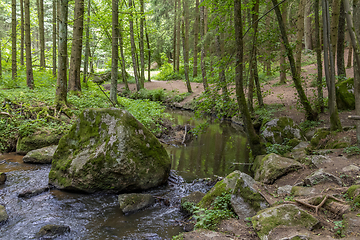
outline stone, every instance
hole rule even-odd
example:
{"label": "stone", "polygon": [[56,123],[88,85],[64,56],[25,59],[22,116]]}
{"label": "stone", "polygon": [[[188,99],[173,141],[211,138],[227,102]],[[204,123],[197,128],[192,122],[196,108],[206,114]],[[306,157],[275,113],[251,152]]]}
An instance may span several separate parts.
{"label": "stone", "polygon": [[268,237],[272,230],[279,226],[288,226],[297,227],[311,231],[319,222],[318,220],[308,213],[300,208],[293,204],[284,204],[273,207],[265,209],[259,212],[252,219],[253,226],[255,231],[261,240],[269,239]]}
{"label": "stone", "polygon": [[23,162],[28,163],[51,164],[53,156],[57,148],[57,145],[53,145],[51,146],[50,146],[34,150],[31,151],[26,154],[23,158]]}
{"label": "stone", "polygon": [[205,195],[206,194],[198,191],[196,191],[191,193],[187,196],[182,198],[181,201],[181,211],[185,212],[187,214],[192,214],[193,210],[193,206],[196,206],[202,199]]}
{"label": "stone", "polygon": [[118,196],[118,200],[120,205],[120,208],[124,214],[126,214],[140,210],[150,206],[154,204],[155,203],[155,199],[152,195],[148,194],[144,194],[133,193],[129,194],[122,194]]}
{"label": "stone", "polygon": [[343,215],[343,224],[344,228],[343,233],[348,236],[357,237],[357,239],[360,239],[360,227],[359,229],[360,223],[360,212],[358,211],[352,211]]}
{"label": "stone", "polygon": [[2,205],[0,205],[0,224],[1,224],[7,221],[8,217],[8,215],[6,211],[6,208]]}
{"label": "stone", "polygon": [[341,170],[344,172],[356,172],[360,171],[360,168],[358,166],[352,165],[350,165],[345,167]]}
{"label": "stone", "polygon": [[105,190],[115,192],[134,192],[146,190],[166,183],[169,176],[171,165],[170,159],[165,149],[152,133],[131,115],[127,111],[114,108],[107,109],[87,109],[82,112],[77,120],[67,134],[61,140],[53,157],[52,166],[49,175],[49,183],[59,189],[91,193]]}
{"label": "stone", "polygon": [[353,205],[358,204],[356,205],[360,205],[360,185],[352,185],[347,191],[348,196],[351,200],[352,198]]}
{"label": "stone", "polygon": [[321,128],[317,130],[314,135],[311,139],[310,143],[312,147],[317,148],[319,145],[321,141],[322,140],[326,138],[330,133],[331,132],[327,129],[325,129]]}
{"label": "stone", "polygon": [[253,167],[255,174],[255,180],[262,182],[266,184],[272,184],[277,179],[284,175],[302,168],[302,164],[292,159],[283,157],[273,153],[271,153],[262,158],[256,158]]}
{"label": "stone", "polygon": [[0,185],[6,184],[5,183],[7,179],[7,177],[6,173],[0,172]]}
{"label": "stone", "polygon": [[57,133],[39,132],[41,133],[34,133],[33,135],[21,138],[18,139],[16,147],[16,151],[18,154],[25,155],[29,152],[33,150],[39,149],[45,147],[58,144],[61,138],[64,134],[62,132],[61,134]]}
{"label": "stone", "polygon": [[293,186],[291,190],[291,194],[295,197],[300,196],[310,196],[314,195],[319,194],[319,193],[316,188],[310,187],[294,186]]}
{"label": "stone", "polygon": [[18,194],[18,197],[21,198],[30,198],[34,196],[36,196],[50,190],[52,188],[48,187],[43,187],[45,188],[41,188],[30,190],[26,190]]}
{"label": "stone", "polygon": [[291,118],[285,117],[279,117],[281,118],[274,119],[266,123],[262,129],[261,134],[265,141],[272,144],[281,144],[284,142],[285,138],[289,140],[294,139],[294,138],[299,140],[304,141],[306,140],[299,126],[295,124]]}
{"label": "stone", "polygon": [[289,195],[291,194],[292,186],[290,185],[284,185],[286,186],[282,186],[277,189],[277,194],[280,195]]}
{"label": "stone", "polygon": [[48,239],[54,239],[71,231],[69,226],[61,225],[49,224],[44,226],[43,226],[36,235],[37,238]]}
{"label": "stone", "polygon": [[335,84],[336,94],[336,98],[337,106],[339,110],[354,110],[355,108],[355,104],[354,85],[354,78],[350,78],[344,81],[341,81]]}
{"label": "stone", "polygon": [[340,186],[344,185],[343,184],[340,178],[333,175],[329,173],[324,172],[324,169],[320,169],[316,171],[309,176],[304,179],[304,185],[309,186],[313,186],[320,183],[329,182],[334,183]]}
{"label": "stone", "polygon": [[196,240],[194,239],[203,240],[234,240],[234,237],[224,233],[216,232],[210,230],[204,229],[197,229],[197,230],[189,232],[181,233],[183,234],[179,235],[178,234],[179,238],[176,238],[177,236],[174,237],[174,239],[191,240]]}
{"label": "stone", "polygon": [[309,145],[309,143],[305,141],[301,141],[300,143],[293,148],[293,150],[302,149],[307,148]]}

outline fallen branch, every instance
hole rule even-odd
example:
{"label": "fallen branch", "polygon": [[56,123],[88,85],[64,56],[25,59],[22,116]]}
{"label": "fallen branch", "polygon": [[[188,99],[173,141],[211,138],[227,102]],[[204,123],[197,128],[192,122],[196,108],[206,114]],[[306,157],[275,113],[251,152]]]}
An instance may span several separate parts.
{"label": "fallen branch", "polygon": [[[325,195],[325,196],[321,202],[321,203],[316,206],[306,202],[296,199],[295,200],[296,202],[311,208],[314,208],[315,209],[315,213],[316,215],[318,214],[318,210],[325,204],[326,200],[330,198],[341,203],[345,204],[347,203],[331,195]],[[305,199],[305,201],[309,201],[311,199]]]}
{"label": "fallen branch", "polygon": [[0,112],[0,115],[4,115],[7,116],[12,117],[9,113],[5,112]]}

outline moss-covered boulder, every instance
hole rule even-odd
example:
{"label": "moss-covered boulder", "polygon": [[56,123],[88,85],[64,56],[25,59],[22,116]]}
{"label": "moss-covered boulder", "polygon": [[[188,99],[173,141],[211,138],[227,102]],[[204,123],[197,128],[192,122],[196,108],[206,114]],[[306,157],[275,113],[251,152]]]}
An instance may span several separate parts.
{"label": "moss-covered boulder", "polygon": [[39,132],[26,137],[20,138],[18,139],[16,147],[16,152],[19,154],[24,155],[33,150],[39,149],[45,147],[58,144],[61,138],[64,134],[55,133],[47,132]]}
{"label": "moss-covered boulder", "polygon": [[272,230],[279,226],[291,226],[311,230],[320,222],[311,215],[300,208],[292,204],[284,204],[281,205],[265,209],[259,212],[256,216],[252,217],[252,221],[253,227],[260,239],[264,240],[269,238],[268,236]]}
{"label": "moss-covered boulder", "polygon": [[268,184],[272,184],[275,180],[286,174],[297,170],[302,168],[302,165],[298,162],[292,159],[283,157],[273,153],[261,158],[256,158],[254,164],[255,180]]}
{"label": "moss-covered boulder", "polygon": [[349,237],[353,237],[350,239],[360,239],[360,227],[359,229],[360,223],[360,212],[358,211],[352,211],[343,215],[343,229],[340,229],[343,236],[344,235]]}
{"label": "moss-covered boulder", "polygon": [[268,206],[265,200],[258,192],[255,188],[256,181],[246,174],[239,171],[234,171],[233,173],[229,174],[226,178],[219,182],[203,197],[198,206],[202,208],[209,208],[211,204],[215,199],[217,197],[221,196],[225,192],[231,192],[231,204],[234,210],[238,215],[242,217],[246,217],[254,215],[257,211]]}
{"label": "moss-covered boulder", "polygon": [[28,163],[35,163],[46,164],[50,164],[52,161],[53,156],[57,148],[57,145],[53,145],[51,146],[50,146],[34,150],[31,151],[26,154],[23,158],[23,162]]}
{"label": "moss-covered boulder", "polygon": [[0,185],[6,184],[5,183],[7,179],[7,177],[6,173],[0,172]]}
{"label": "moss-covered boulder", "polygon": [[107,190],[119,192],[141,191],[164,184],[167,180],[170,172],[171,163],[168,155],[165,149],[150,131],[146,128],[129,113],[123,110],[112,108],[107,109],[88,109],[83,111],[68,133],[61,140],[53,157],[52,166],[49,175],[49,183],[60,189],[75,191],[93,192]]}
{"label": "moss-covered boulder", "polygon": [[197,191],[190,193],[189,195],[182,198],[181,201],[181,211],[182,211],[187,214],[192,214],[194,210],[194,206],[196,206],[202,199],[205,195],[204,193]]}
{"label": "moss-covered boulder", "polygon": [[328,183],[333,183],[337,185],[342,186],[343,184],[340,178],[335,176],[332,174],[325,172],[324,173],[324,169],[320,169],[307,176],[304,180],[304,185],[309,186],[313,186],[318,184],[327,182]]}
{"label": "moss-covered boulder", "polygon": [[8,217],[8,215],[4,206],[2,205],[0,205],[0,224],[1,224],[7,221]]}
{"label": "moss-covered boulder", "polygon": [[360,185],[355,185],[351,186],[347,191],[347,194],[350,199],[352,199],[354,205],[357,205],[355,206],[360,207]]}
{"label": "moss-covered boulder", "polygon": [[121,194],[118,196],[118,200],[120,205],[120,208],[124,214],[125,214],[137,211],[143,209],[152,205],[155,203],[155,198],[150,194],[146,194],[132,193],[130,194]]}
{"label": "moss-covered boulder", "polygon": [[355,109],[355,105],[354,86],[354,79],[352,78],[347,79],[347,80],[339,82],[335,85],[336,89],[336,96],[337,106],[339,110],[353,110]]}
{"label": "moss-covered boulder", "polygon": [[293,138],[300,140],[306,140],[298,125],[294,123],[292,119],[287,117],[279,117],[281,118],[274,119],[268,122],[262,127],[261,134],[265,141],[272,144],[283,144],[286,139],[288,140],[295,139]]}

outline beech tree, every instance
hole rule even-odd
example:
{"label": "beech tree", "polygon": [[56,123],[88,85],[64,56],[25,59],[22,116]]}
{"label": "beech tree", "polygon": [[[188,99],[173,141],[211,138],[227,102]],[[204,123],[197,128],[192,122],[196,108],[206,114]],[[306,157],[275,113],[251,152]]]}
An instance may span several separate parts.
{"label": "beech tree", "polygon": [[16,0],[12,0],[12,25],[12,32],[11,36],[12,42],[12,78],[14,81],[17,76],[17,50],[16,43],[17,39],[16,28],[17,25],[16,20]]}
{"label": "beech tree", "polygon": [[30,25],[30,0],[26,0],[24,1],[25,19],[25,37],[26,57],[26,72],[27,86],[31,89],[35,88],[34,87],[34,82],[32,64],[31,46]]}

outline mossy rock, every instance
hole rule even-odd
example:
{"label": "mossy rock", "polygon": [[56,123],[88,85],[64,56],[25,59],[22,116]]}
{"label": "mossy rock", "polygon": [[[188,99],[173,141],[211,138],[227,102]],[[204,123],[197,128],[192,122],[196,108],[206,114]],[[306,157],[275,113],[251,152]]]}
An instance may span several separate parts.
{"label": "mossy rock", "polygon": [[285,117],[279,117],[281,118],[274,119],[266,123],[265,124],[262,128],[261,134],[265,141],[272,144],[283,144],[285,140],[285,139],[292,140],[290,139],[306,140],[299,126],[296,124],[294,122],[291,118]]}
{"label": "mossy rock", "polygon": [[312,147],[317,148],[321,140],[325,139],[330,133],[330,131],[325,129],[318,129],[315,133],[310,142]]}
{"label": "mossy rock", "polygon": [[349,199],[350,197],[353,201],[353,204],[356,205],[358,205],[360,208],[360,185],[354,185],[350,187],[347,192]]}
{"label": "mossy rock", "polygon": [[83,111],[68,133],[61,139],[53,157],[52,166],[49,176],[49,183],[58,188],[71,191],[93,192],[106,190],[116,192],[132,192],[146,190],[166,183],[170,172],[171,163],[167,152],[155,136],[129,113],[126,111],[114,108],[107,109],[88,109]]}
{"label": "mossy rock", "polygon": [[7,221],[8,217],[8,215],[4,206],[2,205],[0,205],[0,224],[1,224]]}
{"label": "mossy rock", "polygon": [[292,204],[284,204],[281,205],[265,209],[259,212],[256,216],[252,217],[252,221],[253,227],[259,238],[263,240],[267,239],[270,232],[275,228],[279,226],[291,226],[311,230],[320,222],[311,215],[305,211],[298,207]]}
{"label": "mossy rock", "polygon": [[6,173],[0,172],[0,185],[6,184],[5,183],[7,179],[7,177]]}
{"label": "mossy rock", "polygon": [[130,194],[122,194],[118,196],[118,200],[120,205],[120,208],[124,214],[125,214],[137,211],[143,209],[152,205],[155,203],[155,199],[152,195],[148,194],[143,194],[134,193]]}
{"label": "mossy rock", "polygon": [[51,163],[53,156],[57,148],[57,145],[54,145],[50,146],[34,150],[31,151],[26,154],[23,158],[23,162],[28,163],[32,163],[49,164]]}
{"label": "mossy rock", "polygon": [[47,225],[43,226],[36,235],[37,238],[46,239],[54,239],[71,231],[69,226],[50,224]]}
{"label": "mossy rock", "polygon": [[202,199],[205,195],[204,193],[197,191],[191,193],[187,196],[182,198],[181,201],[181,211],[182,211],[187,214],[192,214],[194,210],[194,206],[196,206]]}
{"label": "mossy rock", "polygon": [[354,110],[355,108],[355,104],[354,85],[354,78],[350,78],[344,81],[340,82],[339,82],[335,85],[336,91],[336,96],[337,108],[340,110]]}
{"label": "mossy rock", "polygon": [[58,144],[63,134],[54,133],[48,132],[40,132],[38,133],[34,133],[33,135],[21,138],[19,138],[16,147],[16,151],[19,155],[20,154],[24,155],[33,150],[39,149],[45,147]]}

